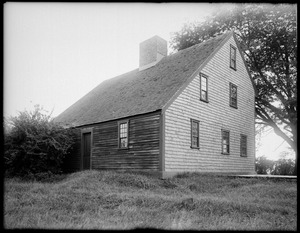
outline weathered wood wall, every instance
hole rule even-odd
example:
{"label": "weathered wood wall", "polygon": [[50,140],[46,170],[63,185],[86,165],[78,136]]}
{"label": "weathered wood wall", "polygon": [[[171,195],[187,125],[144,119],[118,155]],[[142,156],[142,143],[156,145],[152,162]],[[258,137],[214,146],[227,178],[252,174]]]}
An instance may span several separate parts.
{"label": "weathered wood wall", "polygon": [[160,112],[156,112],[154,113],[127,118],[129,121],[129,144],[127,149],[122,149],[118,148],[118,120],[111,121],[97,124],[98,125],[88,126],[93,128],[92,133],[93,141],[91,163],[92,169],[136,169],[159,170],[159,160],[160,116]]}

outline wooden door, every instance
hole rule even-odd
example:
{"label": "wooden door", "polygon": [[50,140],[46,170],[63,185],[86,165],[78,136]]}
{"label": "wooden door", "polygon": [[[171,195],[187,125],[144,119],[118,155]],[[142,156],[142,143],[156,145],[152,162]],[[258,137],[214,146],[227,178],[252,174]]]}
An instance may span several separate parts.
{"label": "wooden door", "polygon": [[88,169],[90,169],[90,164],[91,148],[91,133],[84,133],[83,136],[83,158],[82,163],[83,161],[83,167],[82,165],[83,170]]}

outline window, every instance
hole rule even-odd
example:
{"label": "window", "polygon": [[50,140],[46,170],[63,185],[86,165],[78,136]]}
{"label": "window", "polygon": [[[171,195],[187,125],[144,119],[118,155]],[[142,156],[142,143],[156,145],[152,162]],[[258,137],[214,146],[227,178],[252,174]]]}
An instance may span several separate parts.
{"label": "window", "polygon": [[247,136],[242,134],[239,136],[241,136],[240,139],[240,155],[244,157],[248,156],[247,155]]}
{"label": "window", "polygon": [[191,148],[199,148],[199,121],[191,119]]}
{"label": "window", "polygon": [[230,84],[230,106],[236,108],[237,108],[237,86],[231,83]]}
{"label": "window", "polygon": [[128,121],[124,121],[126,122],[119,122],[119,148],[128,148]]}
{"label": "window", "polygon": [[208,77],[206,75],[202,74],[200,74],[200,92],[201,90],[200,96],[200,100],[202,100],[206,102],[208,102]]}
{"label": "window", "polygon": [[229,135],[230,137],[229,131],[225,130],[223,130],[221,131],[222,135],[222,154],[229,154],[230,152],[229,146],[230,146],[229,142],[230,140]]}
{"label": "window", "polygon": [[234,69],[235,71],[236,69],[236,48],[234,46],[230,45],[230,67]]}

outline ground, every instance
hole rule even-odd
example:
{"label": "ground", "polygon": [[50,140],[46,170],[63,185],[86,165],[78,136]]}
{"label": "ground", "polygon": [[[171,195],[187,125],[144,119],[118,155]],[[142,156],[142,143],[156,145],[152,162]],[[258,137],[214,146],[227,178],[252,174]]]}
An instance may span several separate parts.
{"label": "ground", "polygon": [[93,170],[79,172],[41,181],[26,181],[14,178],[6,178],[4,182],[4,228],[17,228],[76,229],[131,229],[138,228],[212,230],[297,230],[297,185],[295,180],[256,178],[241,178],[191,173],[182,174],[170,179],[162,180],[147,173],[132,172],[97,171]]}

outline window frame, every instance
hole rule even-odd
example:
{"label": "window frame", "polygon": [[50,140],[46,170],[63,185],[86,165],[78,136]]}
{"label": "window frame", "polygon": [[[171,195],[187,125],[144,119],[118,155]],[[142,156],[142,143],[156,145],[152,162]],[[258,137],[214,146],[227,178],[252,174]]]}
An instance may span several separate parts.
{"label": "window frame", "polygon": [[[231,131],[222,129],[221,132],[221,154],[228,155],[230,154],[230,132]],[[228,133],[228,143],[226,144],[224,144],[224,133]],[[226,150],[228,151],[224,152],[224,145],[226,145],[228,149]]]}
{"label": "window frame", "polygon": [[[230,82],[229,85],[229,103],[230,107],[236,108],[237,110],[238,106],[238,102],[237,104],[238,98],[237,87],[238,89],[237,85],[234,84]],[[232,95],[232,87],[235,87],[236,91],[236,98],[233,98]],[[232,99],[235,99],[235,106],[232,102]]]}
{"label": "window frame", "polygon": [[[243,157],[247,157],[247,148],[248,150],[247,146],[248,148],[247,143],[247,135],[243,134],[240,134],[240,156]],[[243,142],[242,138],[243,138],[245,139],[244,144],[245,144],[244,146],[242,142]],[[244,152],[246,153],[243,153]]]}
{"label": "window frame", "polygon": [[[118,148],[121,149],[128,149],[129,147],[129,120],[125,120],[123,121],[119,121],[118,124]],[[121,125],[123,124],[127,124],[127,128],[126,137],[121,137]],[[127,138],[127,143],[126,147],[122,147],[121,143],[121,139],[124,139],[122,138]]]}
{"label": "window frame", "polygon": [[[231,44],[230,45],[230,68],[231,68],[236,71],[238,69],[236,68],[237,62],[237,48]],[[232,59],[232,51],[234,51],[234,55]]]}
{"label": "window frame", "polygon": [[[202,73],[200,73],[200,100],[205,102],[208,103],[208,76]],[[206,79],[206,90],[203,90],[202,87],[202,77]],[[206,93],[206,99],[202,98],[202,91],[205,91]]]}
{"label": "window frame", "polygon": [[[200,134],[199,136],[200,128],[199,130],[200,126],[199,121],[200,120],[190,119],[190,124],[191,122],[190,127],[191,127],[190,130],[191,139],[191,143],[190,147],[193,149],[199,149],[200,147]],[[193,143],[193,123],[196,123],[197,125],[197,146],[194,146]]]}

